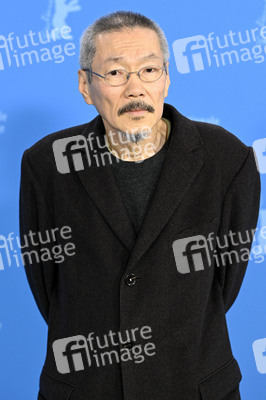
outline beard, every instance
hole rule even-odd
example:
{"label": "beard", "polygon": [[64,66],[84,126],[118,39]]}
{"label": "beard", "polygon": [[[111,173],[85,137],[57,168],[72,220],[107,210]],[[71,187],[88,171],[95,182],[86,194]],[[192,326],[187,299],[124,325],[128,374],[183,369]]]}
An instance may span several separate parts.
{"label": "beard", "polygon": [[138,129],[135,133],[129,133],[127,132],[119,131],[119,135],[128,142],[137,143],[138,143],[144,140],[150,135],[151,131],[152,130],[143,131],[142,129]]}

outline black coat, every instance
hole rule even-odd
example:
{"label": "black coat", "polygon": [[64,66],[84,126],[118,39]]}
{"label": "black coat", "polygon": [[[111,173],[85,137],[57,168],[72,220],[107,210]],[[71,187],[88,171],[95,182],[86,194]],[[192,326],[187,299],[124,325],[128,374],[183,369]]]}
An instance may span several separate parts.
{"label": "black coat", "polygon": [[[237,260],[236,254],[221,265],[218,257],[224,249],[217,249],[204,239],[212,232],[222,238],[230,232],[243,232],[256,228],[259,209],[260,181],[252,147],[247,146],[231,133],[216,125],[193,121],[180,114],[173,106],[165,104],[163,116],[171,120],[172,127],[169,145],[160,176],[138,237],[136,237],[107,157],[100,158],[107,149],[103,147],[104,127],[100,115],[89,123],[60,131],[47,136],[25,151],[22,161],[20,204],[20,234],[25,236],[29,232],[47,231],[57,227],[57,245],[73,244],[64,261],[60,263],[47,254],[37,261],[24,260],[27,277],[38,307],[49,327],[46,360],[41,374],[39,399],[52,400],[204,400],[239,399],[240,368],[231,351],[225,315],[236,299],[247,267],[248,257]],[[90,135],[94,151],[89,150],[91,162],[85,163],[88,149],[84,150],[82,157],[78,153],[68,157],[70,171],[66,171],[66,158],[55,161],[54,152],[58,154],[65,142],[53,142],[78,135],[82,147]],[[190,254],[194,267],[186,265],[184,241],[177,240],[197,236]],[[118,342],[118,331],[125,339],[127,330],[130,334],[130,343]],[[71,227],[71,234],[59,235],[59,227]],[[237,254],[251,246],[251,242],[237,246]],[[102,349],[104,338],[109,332],[108,347]],[[195,244],[206,249],[196,255]],[[38,248],[40,253],[43,246],[35,243],[30,250]],[[87,341],[91,332],[93,352]],[[138,351],[144,356],[144,360],[136,355]],[[110,331],[115,334],[113,343]]]}

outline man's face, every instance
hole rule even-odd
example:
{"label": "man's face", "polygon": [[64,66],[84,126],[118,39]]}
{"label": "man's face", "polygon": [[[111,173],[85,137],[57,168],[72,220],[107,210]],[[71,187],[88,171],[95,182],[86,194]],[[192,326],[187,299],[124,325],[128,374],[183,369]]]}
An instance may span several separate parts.
{"label": "man's face", "polygon": [[[148,131],[152,130],[156,124],[160,121],[163,111],[164,99],[167,95],[170,82],[169,75],[164,72],[158,80],[154,82],[145,82],[141,81],[137,74],[131,74],[128,82],[123,85],[114,87],[107,84],[104,79],[93,74],[92,81],[88,85],[85,71],[79,70],[79,89],[83,96],[87,104],[93,104],[102,118],[107,131],[112,130],[117,130],[131,134]],[[106,75],[109,71],[122,68],[128,71],[137,71],[145,66],[152,65],[158,65],[163,67],[163,59],[159,41],[157,34],[152,30],[140,27],[132,29],[126,29],[116,32],[106,33],[98,35],[96,39],[96,53],[93,60],[92,66],[92,70],[102,75]],[[130,111],[125,111],[125,106],[132,104],[138,109],[144,107],[149,109],[136,112]],[[119,58],[115,61],[110,59]]]}

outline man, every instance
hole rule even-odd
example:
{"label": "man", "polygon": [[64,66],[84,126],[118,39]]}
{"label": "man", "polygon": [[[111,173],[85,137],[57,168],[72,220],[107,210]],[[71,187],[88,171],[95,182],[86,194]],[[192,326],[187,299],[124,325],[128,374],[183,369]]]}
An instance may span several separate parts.
{"label": "man", "polygon": [[257,224],[260,194],[260,182],[253,151],[235,136],[219,126],[189,120],[164,101],[170,84],[168,65],[169,50],[163,32],[153,21],[137,13],[121,11],[102,17],[85,31],[81,40],[79,80],[79,89],[86,103],[95,106],[99,114],[93,121],[48,135],[24,152],[22,163],[20,210],[21,234],[54,230],[57,245],[63,248],[66,238],[71,238],[73,252],[65,251],[65,260],[60,264],[52,257],[44,257],[41,243],[35,243],[41,257],[33,262],[28,258],[25,265],[28,280],[39,309],[48,325],[47,355],[40,379],[39,400],[67,399],[76,400],[99,399],[118,400],[233,400],[240,399],[239,387],[241,372],[231,350],[225,315],[236,299],[247,267],[252,240]]}

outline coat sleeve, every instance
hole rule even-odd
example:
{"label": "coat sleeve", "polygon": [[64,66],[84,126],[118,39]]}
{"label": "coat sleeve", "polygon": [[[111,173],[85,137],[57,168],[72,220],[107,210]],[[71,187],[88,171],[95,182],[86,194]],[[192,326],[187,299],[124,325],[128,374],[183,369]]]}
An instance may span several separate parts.
{"label": "coat sleeve", "polygon": [[[46,229],[51,230],[51,219],[49,215],[49,211],[45,201],[45,196],[28,159],[28,149],[23,153],[21,168],[20,195],[19,209],[20,229],[20,235],[21,243],[25,243],[26,239],[29,245],[20,252],[24,254],[23,261],[28,282],[38,307],[44,319],[48,324],[49,306],[51,296],[55,282],[55,267],[54,263],[49,261],[42,263],[38,257],[25,257],[25,252],[29,254],[32,251],[37,252],[40,257],[40,246],[32,245],[28,234],[32,232],[35,236],[39,232],[45,232]],[[38,239],[33,242],[38,244]]]}
{"label": "coat sleeve", "polygon": [[[220,283],[223,295],[225,310],[226,313],[234,302],[238,294],[247,268],[252,242],[254,238],[254,234],[258,218],[260,199],[260,175],[257,169],[255,155],[253,148],[249,147],[248,155],[240,168],[228,187],[223,203],[219,229],[217,235],[220,240],[220,246],[216,246],[219,263],[219,265],[216,269]],[[225,248],[221,248],[225,243],[229,245]],[[225,237],[228,241],[227,243]]]}

